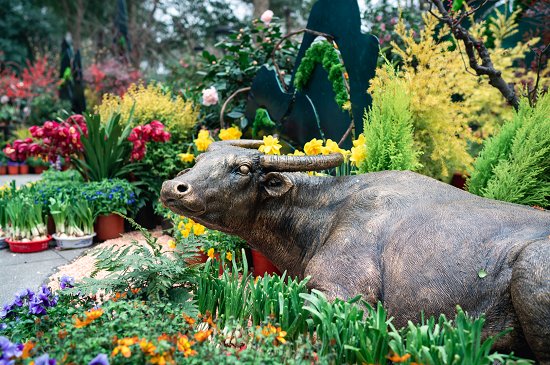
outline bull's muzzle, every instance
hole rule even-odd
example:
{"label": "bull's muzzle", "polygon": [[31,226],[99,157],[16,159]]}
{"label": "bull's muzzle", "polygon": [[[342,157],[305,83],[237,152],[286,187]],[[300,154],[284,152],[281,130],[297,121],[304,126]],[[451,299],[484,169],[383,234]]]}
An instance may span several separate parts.
{"label": "bull's muzzle", "polygon": [[198,213],[204,211],[204,206],[194,192],[190,184],[186,182],[175,180],[168,180],[163,183],[160,196],[160,199],[163,204],[169,208],[181,214],[188,213]]}

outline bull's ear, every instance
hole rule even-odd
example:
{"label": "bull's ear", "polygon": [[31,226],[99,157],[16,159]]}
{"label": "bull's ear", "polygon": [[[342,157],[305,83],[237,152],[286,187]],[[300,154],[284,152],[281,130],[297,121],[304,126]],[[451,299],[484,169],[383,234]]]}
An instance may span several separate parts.
{"label": "bull's ear", "polygon": [[262,184],[264,188],[269,195],[273,197],[279,197],[283,195],[289,191],[293,186],[292,181],[284,174],[276,172],[269,172],[264,176],[262,180]]}

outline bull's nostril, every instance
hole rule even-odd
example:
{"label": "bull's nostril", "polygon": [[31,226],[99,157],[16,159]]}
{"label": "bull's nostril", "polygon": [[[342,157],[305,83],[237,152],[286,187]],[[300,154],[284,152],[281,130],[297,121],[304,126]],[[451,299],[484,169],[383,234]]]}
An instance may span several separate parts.
{"label": "bull's nostril", "polygon": [[183,183],[181,184],[180,184],[176,187],[177,191],[181,193],[185,193],[188,189],[188,185],[184,183]]}

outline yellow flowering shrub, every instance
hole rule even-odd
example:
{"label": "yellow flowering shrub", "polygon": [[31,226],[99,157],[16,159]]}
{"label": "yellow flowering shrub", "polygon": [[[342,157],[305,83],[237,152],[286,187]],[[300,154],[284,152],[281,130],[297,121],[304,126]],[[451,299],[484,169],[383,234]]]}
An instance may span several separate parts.
{"label": "yellow flowering shrub", "polygon": [[94,111],[100,114],[102,120],[107,120],[110,115],[116,112],[120,112],[123,120],[128,118],[133,108],[133,118],[136,123],[140,124],[147,123],[153,120],[158,120],[167,126],[170,132],[186,136],[196,124],[199,114],[199,107],[194,105],[192,101],[186,101],[180,96],[173,97],[169,92],[165,92],[159,84],[149,84],[148,86],[132,84],[123,97],[112,94],[105,94],[100,105],[95,107]]}
{"label": "yellow flowering shrub", "polygon": [[[396,27],[396,32],[403,42],[404,46],[400,47],[392,41],[393,50],[404,62],[399,74],[405,81],[406,90],[411,96],[410,108],[413,115],[414,137],[417,150],[422,151],[420,161],[423,166],[421,173],[444,180],[448,179],[455,171],[465,172],[471,168],[472,158],[467,151],[468,142],[479,142],[480,138],[492,133],[506,119],[512,115],[513,110],[498,91],[488,84],[487,78],[472,75],[472,71],[466,69],[467,57],[461,47],[455,47],[451,41],[438,41],[436,31],[439,21],[432,15],[426,12],[423,16],[425,28],[421,31],[419,40],[415,41],[412,31],[407,30],[402,20]],[[521,58],[528,49],[527,45],[519,44],[511,49],[502,49],[502,41],[516,32],[515,25],[516,12],[507,18],[498,12],[495,19],[489,27],[485,23],[476,24],[470,28],[473,35],[486,40],[484,34],[486,27],[495,39],[495,47],[490,51],[495,67],[503,72],[503,77],[507,80],[520,82],[514,75],[512,64],[515,59]],[[373,92],[388,82],[391,77],[383,66],[378,69],[369,91]],[[439,31],[440,35],[449,34],[449,29],[445,26]],[[469,125],[476,125],[480,127],[476,135],[471,130]]]}

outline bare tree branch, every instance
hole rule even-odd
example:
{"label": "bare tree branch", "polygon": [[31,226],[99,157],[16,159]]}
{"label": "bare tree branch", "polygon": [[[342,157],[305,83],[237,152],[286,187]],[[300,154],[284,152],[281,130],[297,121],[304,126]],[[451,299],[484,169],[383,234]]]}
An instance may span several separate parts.
{"label": "bare tree branch", "polygon": [[[498,89],[505,98],[509,104],[517,110],[519,106],[519,99],[514,90],[513,86],[509,85],[502,77],[501,71],[495,69],[488,51],[484,43],[480,40],[475,39],[460,23],[460,19],[454,19],[445,8],[440,0],[431,0],[442,16],[439,19],[450,27],[451,31],[456,39],[463,42],[469,62],[470,67],[475,71],[478,76],[485,75],[489,77],[489,84]],[[478,55],[481,60],[481,65],[478,61]]]}

